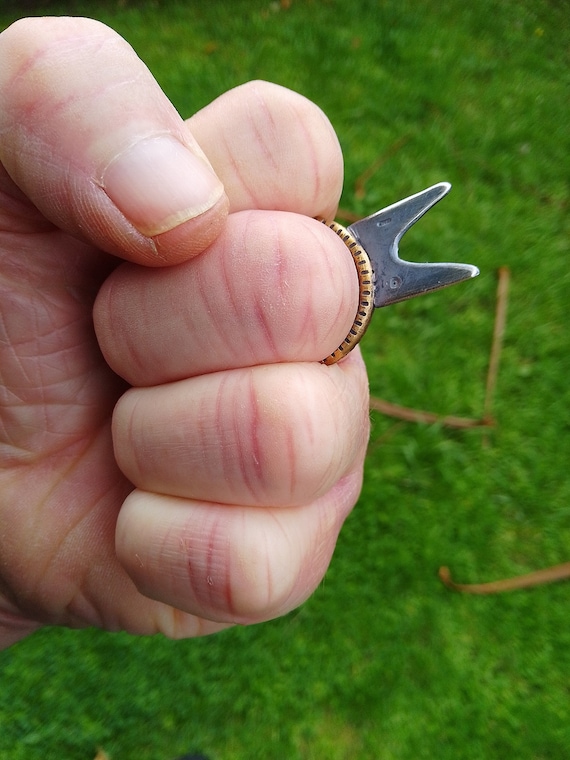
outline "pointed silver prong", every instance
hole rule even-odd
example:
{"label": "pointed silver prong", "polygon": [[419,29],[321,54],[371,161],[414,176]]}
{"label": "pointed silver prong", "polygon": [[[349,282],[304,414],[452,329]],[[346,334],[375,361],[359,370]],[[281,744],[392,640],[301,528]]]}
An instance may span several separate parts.
{"label": "pointed silver prong", "polygon": [[450,191],[451,185],[446,182],[441,182],[421,192],[404,199],[381,210],[372,215],[349,226],[348,230],[358,241],[369,255],[374,271],[374,307],[382,307],[457,283],[479,275],[479,270],[472,265],[449,263],[415,263],[400,259],[398,253],[398,244],[404,233],[434,205]]}

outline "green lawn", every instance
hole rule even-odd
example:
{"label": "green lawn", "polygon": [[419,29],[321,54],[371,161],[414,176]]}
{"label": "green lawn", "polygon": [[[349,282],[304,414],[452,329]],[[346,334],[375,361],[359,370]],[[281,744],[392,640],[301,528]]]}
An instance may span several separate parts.
{"label": "green lawn", "polygon": [[[497,428],[488,434],[405,423],[375,415],[363,496],[343,532],[328,575],[312,599],[285,619],[200,640],[175,642],[85,631],[45,630],[0,655],[0,760],[91,760],[100,746],[115,760],[168,760],[196,748],[217,760],[505,760],[563,760],[570,757],[570,583],[493,597],[460,596],[441,587],[437,567],[446,563],[461,582],[491,580],[570,560],[570,332],[567,327],[570,281],[570,11],[565,0],[415,0],[293,0],[289,8],[269,0],[124,1],[40,4],[43,10],[83,13],[105,20],[131,42],[185,116],[228,88],[255,77],[273,80],[304,93],[324,108],[339,133],[347,161],[343,208],[365,214],[443,179],[455,185],[451,194],[406,235],[400,253],[411,260],[456,260],[477,264],[483,274],[474,282],[398,305],[377,314],[363,344],[374,394],[393,402],[448,414],[480,416],[494,315],[497,267],[509,266],[512,276],[507,327],[495,405]],[[376,161],[379,167],[357,199],[354,183]],[[0,10],[0,27],[18,16]]]}

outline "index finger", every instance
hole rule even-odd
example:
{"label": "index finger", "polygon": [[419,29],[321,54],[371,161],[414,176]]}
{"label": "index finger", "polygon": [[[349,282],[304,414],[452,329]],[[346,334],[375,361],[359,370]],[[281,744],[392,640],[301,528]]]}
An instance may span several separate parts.
{"label": "index finger", "polygon": [[319,107],[300,94],[278,85],[262,81],[252,81],[226,92],[188,120],[188,124],[225,186],[232,212],[256,209],[290,211],[312,217],[332,219],[335,215],[343,184],[343,160],[338,138],[329,120]]}

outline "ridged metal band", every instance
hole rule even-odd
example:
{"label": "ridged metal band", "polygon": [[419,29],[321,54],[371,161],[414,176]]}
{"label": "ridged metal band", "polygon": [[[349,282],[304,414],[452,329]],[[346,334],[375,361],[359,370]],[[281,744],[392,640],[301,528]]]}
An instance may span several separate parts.
{"label": "ridged metal band", "polygon": [[337,234],[345,244],[351,253],[357,271],[359,282],[359,307],[352,326],[348,334],[338,348],[322,361],[323,364],[331,365],[337,362],[349,353],[361,340],[369,324],[374,307],[373,300],[373,289],[374,285],[372,265],[367,253],[357,241],[346,229],[336,222],[329,222],[319,219]]}

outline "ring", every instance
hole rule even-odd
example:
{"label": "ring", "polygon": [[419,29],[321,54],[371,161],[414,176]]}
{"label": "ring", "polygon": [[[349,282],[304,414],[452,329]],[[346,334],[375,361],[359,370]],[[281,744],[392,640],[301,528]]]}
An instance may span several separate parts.
{"label": "ring", "polygon": [[349,353],[361,340],[370,322],[374,306],[373,300],[374,276],[370,258],[364,249],[346,229],[335,221],[329,222],[323,219],[317,219],[334,231],[345,244],[352,256],[357,271],[359,282],[359,306],[353,324],[345,338],[336,350],[320,362],[326,365],[331,365],[337,362]]}

